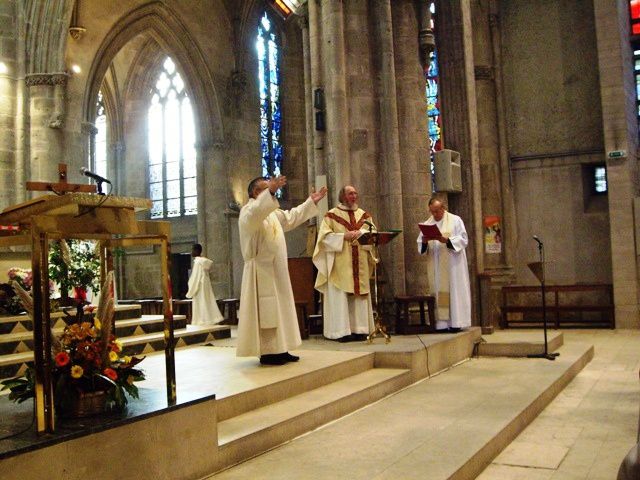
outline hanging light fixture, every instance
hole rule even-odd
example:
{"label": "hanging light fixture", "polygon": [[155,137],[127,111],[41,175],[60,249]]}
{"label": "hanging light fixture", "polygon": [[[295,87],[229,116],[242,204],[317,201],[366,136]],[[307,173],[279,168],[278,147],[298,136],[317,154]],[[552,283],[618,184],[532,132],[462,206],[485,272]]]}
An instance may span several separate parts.
{"label": "hanging light fixture", "polygon": [[285,20],[295,13],[305,4],[307,0],[270,0],[270,2],[273,7]]}
{"label": "hanging light fixture", "polygon": [[68,29],[70,36],[75,40],[79,40],[83,36],[87,29],[82,26],[78,25],[79,19],[79,4],[80,0],[76,0],[72,14],[71,23]]}

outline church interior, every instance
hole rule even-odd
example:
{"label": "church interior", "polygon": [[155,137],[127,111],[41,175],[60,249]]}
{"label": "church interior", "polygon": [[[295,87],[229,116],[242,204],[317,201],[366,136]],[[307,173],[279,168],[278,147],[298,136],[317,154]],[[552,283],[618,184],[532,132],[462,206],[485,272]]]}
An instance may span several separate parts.
{"label": "church interior", "polygon": [[[0,390],[0,479],[114,477],[144,479],[256,478],[611,479],[639,438],[640,381],[640,178],[638,171],[640,100],[640,0],[0,0],[0,381],[36,370],[34,399],[16,405]],[[239,218],[251,179],[286,175],[288,183],[274,195],[283,210],[302,204],[311,192],[327,186],[328,196],[317,205],[323,213],[337,205],[340,187],[353,184],[359,191],[358,205],[370,213],[378,229],[398,234],[380,249],[375,281],[376,335],[370,341],[344,344],[323,338],[321,306],[311,259],[321,215],[286,233],[288,263],[303,341],[298,363],[271,368],[234,354],[243,271]],[[95,240],[101,277],[112,269],[113,327],[125,354],[144,358],[145,380],[123,414],[74,419],[57,418],[52,408],[51,339],[65,328],[64,314],[49,308],[50,248],[56,239]],[[465,222],[472,325],[459,333],[435,334],[427,263],[415,243],[434,195]],[[191,325],[191,303],[186,298],[192,246],[198,242],[211,263],[210,279],[224,322],[214,325]],[[19,315],[2,309],[4,284],[33,269],[32,309]]]}

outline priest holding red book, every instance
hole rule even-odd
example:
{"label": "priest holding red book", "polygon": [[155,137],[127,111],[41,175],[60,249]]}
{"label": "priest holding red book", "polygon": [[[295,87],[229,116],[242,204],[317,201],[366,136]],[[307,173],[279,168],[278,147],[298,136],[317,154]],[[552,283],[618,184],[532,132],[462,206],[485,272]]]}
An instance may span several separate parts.
{"label": "priest holding red book", "polygon": [[436,299],[436,329],[440,332],[456,333],[471,325],[471,306],[469,277],[466,253],[468,238],[464,224],[461,218],[447,211],[445,204],[439,199],[434,197],[429,200],[429,209],[431,216],[424,222],[419,225],[420,233],[417,239],[419,252],[423,254],[427,254],[429,291]]}

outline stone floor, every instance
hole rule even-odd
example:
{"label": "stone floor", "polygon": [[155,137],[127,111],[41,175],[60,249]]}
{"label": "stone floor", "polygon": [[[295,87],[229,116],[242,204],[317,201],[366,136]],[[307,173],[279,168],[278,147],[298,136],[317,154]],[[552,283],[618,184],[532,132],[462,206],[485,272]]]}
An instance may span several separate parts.
{"label": "stone floor", "polygon": [[[484,417],[482,405],[486,402],[509,402],[514,391],[503,385],[497,393],[490,380],[505,372],[513,376],[514,382],[536,382],[545,371],[552,367],[552,362],[540,359],[487,359],[467,362],[425,382],[421,382],[383,400],[266,453],[211,477],[215,480],[242,478],[426,478],[453,478],[447,467],[473,439],[467,432],[481,431],[484,424],[500,420]],[[640,399],[638,331],[610,330],[564,331],[564,341],[559,362],[567,358],[575,345],[594,344],[596,357],[576,378],[477,478],[484,480],[536,479],[569,480],[584,479],[595,480],[614,479],[621,461],[636,440]],[[441,435],[447,429],[451,430],[450,444],[433,445],[429,443],[429,436]],[[473,399],[461,386],[476,382]],[[420,415],[405,413],[407,405]],[[433,386],[444,385],[435,396]],[[456,478],[467,478],[457,473]]]}
{"label": "stone floor", "polygon": [[573,381],[512,444],[507,447],[477,479],[481,480],[608,480],[615,479],[621,461],[636,441],[640,400],[640,384],[638,380],[638,373],[640,366],[640,332],[635,330],[595,330],[591,331],[564,331],[565,342],[577,341],[591,343],[595,346],[595,357]]}

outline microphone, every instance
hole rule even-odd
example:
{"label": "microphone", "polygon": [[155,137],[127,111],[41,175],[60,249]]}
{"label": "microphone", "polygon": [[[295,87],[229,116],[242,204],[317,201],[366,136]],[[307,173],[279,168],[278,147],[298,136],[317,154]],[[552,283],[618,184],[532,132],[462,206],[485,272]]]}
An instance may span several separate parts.
{"label": "microphone", "polygon": [[80,167],[80,173],[85,176],[89,177],[98,182],[104,182],[110,184],[111,184],[111,181],[106,178],[99,175],[91,171],[84,167]]}
{"label": "microphone", "polygon": [[369,221],[365,220],[364,223],[364,224],[368,225],[369,229],[370,233],[372,229],[376,227]]}
{"label": "microphone", "polygon": [[540,245],[544,244],[543,243],[537,235],[533,235],[533,239]]}

